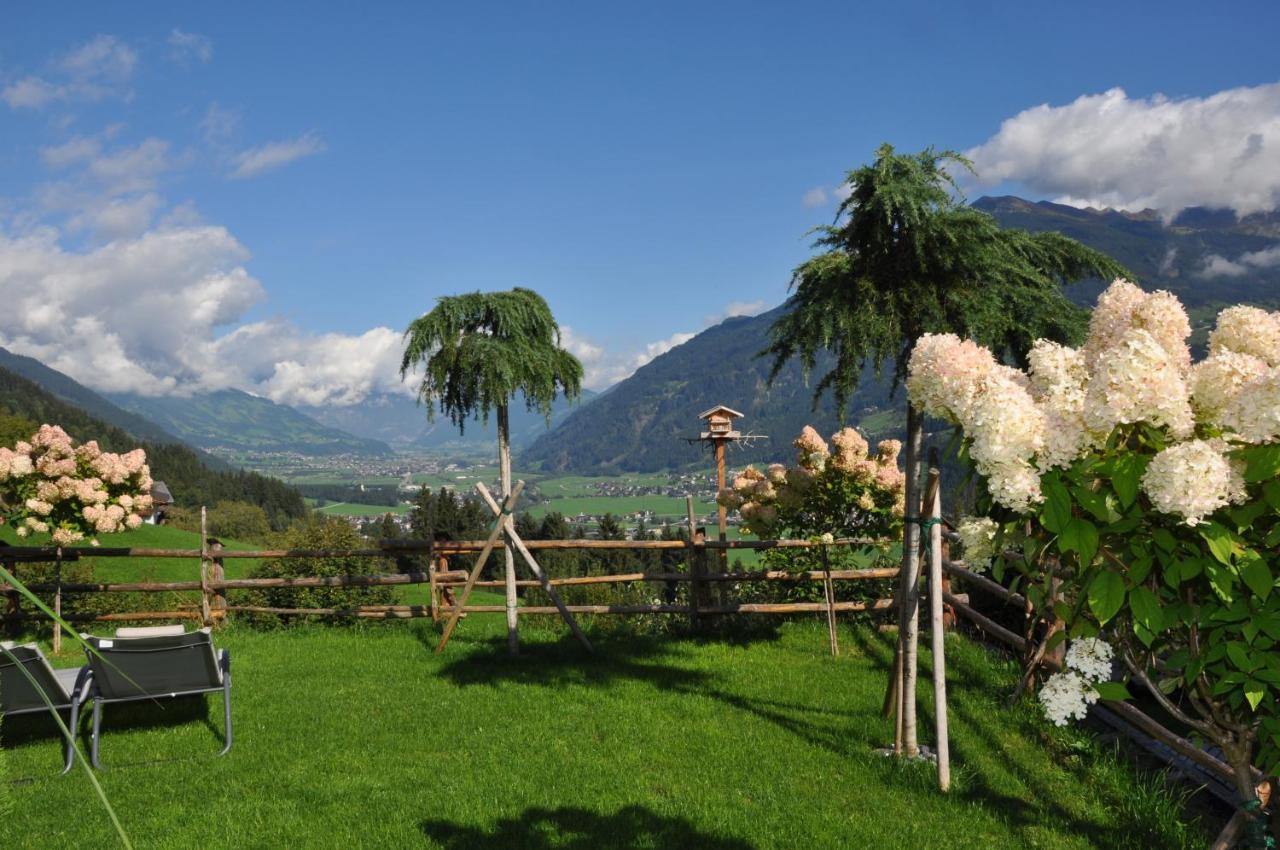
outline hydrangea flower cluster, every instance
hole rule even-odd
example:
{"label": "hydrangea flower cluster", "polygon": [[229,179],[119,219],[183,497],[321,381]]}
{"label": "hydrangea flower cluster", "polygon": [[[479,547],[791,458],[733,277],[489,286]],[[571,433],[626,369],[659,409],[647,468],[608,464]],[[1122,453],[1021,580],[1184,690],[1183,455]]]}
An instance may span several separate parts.
{"label": "hydrangea flower cluster", "polygon": [[[865,438],[853,428],[845,428],[833,435],[829,445],[812,426],[806,426],[793,444],[797,451],[797,464],[790,468],[774,463],[764,471],[748,466],[716,498],[720,505],[740,512],[744,530],[761,537],[773,537],[801,513],[822,514],[822,507],[813,503],[828,499],[834,491],[851,495],[855,508],[868,514],[886,511],[901,516],[905,500],[905,477],[897,463],[902,443],[896,440],[882,440],[873,455]],[[846,528],[857,524],[852,517],[832,517],[830,521]]]}
{"label": "hydrangea flower cluster", "polygon": [[1225,454],[1233,442],[1264,443],[1280,440],[1280,314],[1246,306],[1224,309],[1210,338],[1210,356],[1193,366],[1187,342],[1191,326],[1179,300],[1168,292],[1146,293],[1128,281],[1116,280],[1099,298],[1084,346],[1079,351],[1041,339],[1031,349],[1027,375],[998,363],[989,350],[950,334],[923,336],[911,354],[907,384],[910,399],[925,413],[956,423],[964,430],[976,468],[986,479],[993,500],[1020,514],[1042,501],[1039,476],[1050,469],[1065,467],[1093,448],[1102,446],[1117,427],[1141,422],[1163,430],[1173,444],[1155,456],[1141,483],[1156,508],[1194,526],[1212,512],[1244,498],[1242,479]]}
{"label": "hydrangea flower cluster", "polygon": [[987,517],[965,517],[958,525],[956,530],[963,548],[965,566],[972,572],[984,572],[990,565],[992,559],[996,553],[994,543],[999,524]]}
{"label": "hydrangea flower cluster", "polygon": [[89,537],[95,546],[94,535],[112,533],[141,525],[143,515],[152,510],[151,478],[142,449],[123,454],[102,452],[94,440],[76,447],[68,434],[58,426],[44,424],[29,441],[19,441],[12,449],[0,446],[0,508],[20,538],[35,534],[49,534],[54,545],[67,546]]}
{"label": "hydrangea flower cluster", "polygon": [[1084,638],[1071,642],[1065,656],[1067,670],[1051,675],[1038,695],[1049,721],[1059,726],[1064,726],[1072,719],[1084,719],[1089,706],[1099,700],[1099,694],[1095,686],[1099,683],[1110,679],[1113,650],[1109,644],[1097,638]]}

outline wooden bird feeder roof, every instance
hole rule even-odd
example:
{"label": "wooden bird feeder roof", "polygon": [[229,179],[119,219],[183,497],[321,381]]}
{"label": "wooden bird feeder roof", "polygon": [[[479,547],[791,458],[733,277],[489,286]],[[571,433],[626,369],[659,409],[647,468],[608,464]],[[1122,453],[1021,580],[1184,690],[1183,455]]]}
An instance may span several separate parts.
{"label": "wooden bird feeder roof", "polygon": [[736,418],[740,418],[745,415],[738,411],[732,409],[724,405],[718,405],[700,414],[698,418],[705,419],[710,418],[719,414],[716,418],[725,417],[731,419]]}

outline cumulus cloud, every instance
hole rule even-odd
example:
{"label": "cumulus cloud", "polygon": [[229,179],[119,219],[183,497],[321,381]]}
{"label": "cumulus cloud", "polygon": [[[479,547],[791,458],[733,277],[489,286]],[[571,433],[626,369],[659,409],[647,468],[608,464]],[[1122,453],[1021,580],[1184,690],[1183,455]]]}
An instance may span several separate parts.
{"label": "cumulus cloud", "polygon": [[1226,90],[1206,97],[1172,98],[1160,94],[1149,98],[1131,98],[1119,87],[1100,94],[1083,96],[1064,106],[1039,105],[1005,120],[996,135],[966,153],[974,162],[980,183],[1018,182],[1034,191],[1076,206],[1111,207],[1124,210],[1159,209],[1168,219],[1187,206],[1231,208],[1241,215],[1280,207],[1280,82]]}
{"label": "cumulus cloud", "polygon": [[0,99],[13,109],[38,109],[56,101],[79,100],[99,100],[113,93],[120,93],[133,74],[138,62],[138,54],[130,47],[112,35],[97,35],[84,44],[55,59],[49,66],[47,76],[29,75],[12,83],[0,90]]}
{"label": "cumulus cloud", "polygon": [[1198,275],[1203,278],[1230,277],[1240,277],[1256,270],[1280,267],[1280,244],[1275,246],[1257,251],[1244,253],[1234,260],[1213,253],[1204,258],[1203,265],[1198,271]]}
{"label": "cumulus cloud", "polygon": [[229,176],[238,179],[249,178],[276,169],[303,158],[322,152],[326,148],[318,135],[313,130],[296,139],[269,143],[243,151],[234,157],[234,168]]}
{"label": "cumulus cloud", "polygon": [[180,395],[235,386],[287,404],[354,404],[374,392],[408,392],[399,379],[400,332],[382,326],[357,335],[309,333],[280,319],[241,324],[248,310],[266,299],[265,289],[244,267],[250,252],[224,228],[210,225],[160,226],[137,237],[78,252],[62,247],[57,230],[48,226],[20,236],[0,234],[0,286],[8,308],[0,312],[0,346],[32,356],[98,390],[149,395]]}
{"label": "cumulus cloud", "polygon": [[194,60],[205,64],[212,59],[213,51],[212,41],[208,37],[194,33],[189,33],[174,27],[165,41],[170,46],[169,59],[183,66],[190,64]]}
{"label": "cumulus cloud", "polygon": [[809,189],[802,197],[802,204],[806,207],[811,208],[825,205],[829,200],[827,191],[825,187],[820,186]]}

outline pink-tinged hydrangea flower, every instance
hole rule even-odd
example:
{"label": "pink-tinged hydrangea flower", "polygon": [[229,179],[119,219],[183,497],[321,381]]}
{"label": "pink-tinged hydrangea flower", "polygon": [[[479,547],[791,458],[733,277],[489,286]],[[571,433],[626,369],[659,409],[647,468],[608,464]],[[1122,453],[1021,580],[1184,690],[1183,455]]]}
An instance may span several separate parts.
{"label": "pink-tinged hydrangea flower", "polygon": [[1100,296],[1090,317],[1088,333],[1082,352],[1087,366],[1091,370],[1096,369],[1098,362],[1106,352],[1117,347],[1125,335],[1134,328],[1133,313],[1146,299],[1146,293],[1133,283],[1123,279],[1116,279]]}
{"label": "pink-tinged hydrangea flower", "polygon": [[1190,435],[1194,424],[1186,383],[1177,364],[1149,332],[1141,329],[1132,329],[1125,334],[1118,345],[1096,364],[1085,398],[1084,419],[1086,426],[1095,437],[1104,439],[1116,425],[1143,422],[1166,428],[1175,438],[1184,439]]}
{"label": "pink-tinged hydrangea flower", "polygon": [[970,455],[978,471],[988,479],[988,488],[993,498],[1013,511],[1025,512],[1042,499],[1038,475],[1030,463],[1043,446],[1043,417],[1027,389],[1011,375],[1016,371],[1002,365],[989,370],[961,423],[970,441]]}
{"label": "pink-tinged hydrangea flower", "polygon": [[1252,306],[1235,306],[1223,310],[1218,315],[1215,330],[1209,335],[1210,353],[1226,350],[1257,357],[1273,367],[1280,366],[1280,313],[1266,311]]}
{"label": "pink-tinged hydrangea flower", "polygon": [[801,434],[793,443],[798,452],[798,461],[801,466],[816,471],[820,471],[825,468],[826,461],[829,455],[829,449],[827,444],[812,426],[806,425],[802,430]]}
{"label": "pink-tinged hydrangea flower", "polygon": [[53,504],[34,498],[26,499],[25,507],[34,514],[41,516],[48,516],[53,510]]}
{"label": "pink-tinged hydrangea flower", "polygon": [[1226,410],[1231,407],[1245,385],[1267,373],[1268,367],[1264,361],[1250,354],[1240,353],[1221,347],[1204,360],[1192,366],[1190,382],[1191,402],[1199,421],[1222,424],[1222,417]]}
{"label": "pink-tinged hydrangea flower", "polygon": [[894,439],[887,439],[879,442],[877,448],[877,461],[883,465],[896,465],[902,446],[901,441]]}
{"label": "pink-tinged hydrangea flower", "polygon": [[1185,525],[1196,526],[1207,516],[1229,504],[1243,501],[1246,496],[1243,477],[1222,451],[1221,444],[1197,439],[1174,445],[1159,452],[1151,459],[1140,485],[1158,512],[1181,516]]}
{"label": "pink-tinged hydrangea flower", "polygon": [[874,472],[874,470],[863,470],[868,459],[869,446],[866,440],[854,429],[846,426],[831,437],[832,452],[831,463],[835,468],[845,472],[866,471]]}
{"label": "pink-tinged hydrangea flower", "polygon": [[1246,383],[1227,406],[1220,418],[1220,423],[1248,442],[1259,444],[1273,442],[1280,438],[1280,368],[1272,368],[1262,375]]}
{"label": "pink-tinged hydrangea flower", "polygon": [[130,514],[124,518],[124,523],[127,529],[136,529],[143,523],[143,518],[136,514]]}
{"label": "pink-tinged hydrangea flower", "polygon": [[91,462],[102,453],[96,441],[89,441],[76,448],[75,454],[78,459],[85,462]]}
{"label": "pink-tinged hydrangea flower", "polygon": [[783,464],[779,463],[770,464],[766,471],[766,476],[770,482],[777,486],[785,483],[787,470]]}
{"label": "pink-tinged hydrangea flower", "polygon": [[84,538],[84,534],[80,532],[60,527],[52,530],[52,542],[58,546],[68,546]]}

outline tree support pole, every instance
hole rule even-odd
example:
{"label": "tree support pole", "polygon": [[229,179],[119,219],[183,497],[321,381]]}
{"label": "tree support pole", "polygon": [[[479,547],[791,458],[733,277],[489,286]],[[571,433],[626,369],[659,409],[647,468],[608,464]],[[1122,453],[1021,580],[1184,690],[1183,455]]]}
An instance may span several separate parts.
{"label": "tree support pole", "polygon": [[462,614],[468,599],[504,528],[503,518],[509,516],[518,497],[524,486],[524,482],[520,481],[504,499],[500,509],[500,514],[452,610],[441,639],[435,651],[437,655],[445,648]]}
{"label": "tree support pole", "polygon": [[476,487],[484,500],[503,525],[510,544],[518,550],[574,635],[588,652],[593,652],[593,647],[579,626],[572,614],[565,605],[534,557],[515,530],[513,522],[509,513],[504,516],[499,506],[483,483],[477,482]]}
{"label": "tree support pole", "polygon": [[939,787],[944,793],[950,789],[949,740],[945,670],[945,630],[943,606],[942,535],[942,519],[940,489],[940,475],[936,451],[931,450],[927,493],[931,494],[929,501],[929,589],[932,672],[935,708],[936,752]]}

